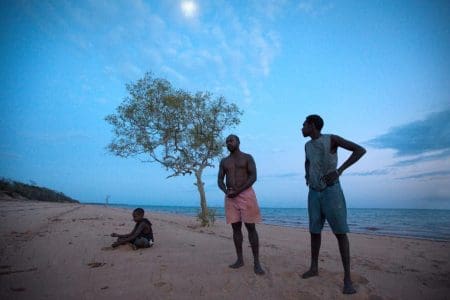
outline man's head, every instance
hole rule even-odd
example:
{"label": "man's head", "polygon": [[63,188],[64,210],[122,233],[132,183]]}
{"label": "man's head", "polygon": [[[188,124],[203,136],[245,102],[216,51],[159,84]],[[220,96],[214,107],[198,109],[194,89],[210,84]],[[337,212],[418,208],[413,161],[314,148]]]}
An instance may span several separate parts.
{"label": "man's head", "polygon": [[233,134],[230,134],[226,139],[226,144],[227,148],[230,152],[234,152],[239,149],[240,142],[239,137]]}
{"label": "man's head", "polygon": [[306,117],[306,119],[303,124],[302,133],[304,137],[311,136],[311,134],[316,130],[319,134],[323,127],[324,123],[323,119],[318,115],[310,115]]}
{"label": "man's head", "polygon": [[136,208],[133,212],[132,214],[133,216],[133,220],[136,222],[141,221],[144,216],[144,209],[140,208]]}

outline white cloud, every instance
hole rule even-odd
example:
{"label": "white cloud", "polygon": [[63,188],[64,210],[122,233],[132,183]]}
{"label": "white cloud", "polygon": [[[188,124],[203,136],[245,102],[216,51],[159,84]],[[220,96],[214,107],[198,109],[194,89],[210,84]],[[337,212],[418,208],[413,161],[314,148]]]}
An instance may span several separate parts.
{"label": "white cloud", "polygon": [[248,87],[248,84],[246,80],[241,80],[240,82],[242,90],[243,95],[244,97],[244,101],[247,105],[252,103],[251,93]]}
{"label": "white cloud", "polygon": [[280,16],[284,13],[285,6],[289,3],[288,2],[287,0],[267,0],[263,1],[257,0],[253,2],[253,3],[256,13],[266,16],[269,20],[274,20]]}
{"label": "white cloud", "polygon": [[255,26],[250,34],[250,38],[253,43],[256,49],[255,53],[257,57],[259,64],[259,70],[264,76],[268,76],[270,73],[270,67],[276,55],[279,51],[281,47],[281,44],[278,37],[276,33],[272,31],[268,31],[265,35],[259,27],[260,26]]}
{"label": "white cloud", "polygon": [[175,77],[179,82],[186,82],[187,80],[187,78],[185,76],[171,68],[171,67],[165,65],[161,67],[161,71],[167,75],[171,78]]}
{"label": "white cloud", "polygon": [[121,75],[125,77],[125,79],[131,80],[135,80],[143,76],[145,72],[142,69],[132,62],[128,61],[127,61],[120,64],[120,69]]}
{"label": "white cloud", "polygon": [[[180,10],[180,5],[187,2],[173,1],[158,5],[139,0],[127,1],[90,1],[82,4],[70,2],[31,4],[28,10],[49,33],[54,34],[55,28],[64,28],[57,33],[57,39],[64,38],[84,54],[104,64],[103,71],[111,78],[126,82],[141,76],[147,71],[154,71],[156,76],[159,69],[169,76],[168,80],[186,81],[186,86],[202,90],[218,82],[239,90],[239,94],[235,94],[235,90],[221,90],[225,96],[230,95],[248,105],[252,103],[251,90],[247,83],[254,79],[264,78],[270,75],[272,65],[281,48],[281,41],[276,32],[267,30],[266,20],[280,14],[284,4],[272,1],[262,3],[254,2],[249,8],[256,13],[251,19],[227,1],[220,1],[202,4],[203,19],[196,18],[196,26],[188,26],[176,18],[180,16],[170,10]],[[196,1],[191,4],[184,4],[184,12],[188,14],[199,13],[200,6]],[[214,21],[210,23],[206,13],[214,13]],[[35,6],[41,7],[36,12]]]}
{"label": "white cloud", "polygon": [[316,17],[324,14],[335,7],[334,6],[333,4],[325,1],[319,0],[302,0],[298,5],[298,9],[302,12],[309,15]]}

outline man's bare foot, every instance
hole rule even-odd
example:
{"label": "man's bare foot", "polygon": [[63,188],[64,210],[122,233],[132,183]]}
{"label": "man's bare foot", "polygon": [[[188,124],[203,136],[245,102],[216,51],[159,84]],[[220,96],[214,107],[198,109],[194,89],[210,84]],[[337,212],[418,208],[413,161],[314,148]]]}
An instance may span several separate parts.
{"label": "man's bare foot", "polygon": [[306,272],[302,274],[302,278],[305,279],[316,276],[318,276],[318,271],[314,269],[311,269]]}
{"label": "man's bare foot", "polygon": [[259,263],[255,263],[254,266],[254,270],[255,274],[260,275],[264,275],[265,273],[260,264]]}
{"label": "man's bare foot", "polygon": [[241,267],[245,265],[244,264],[243,260],[239,259],[233,264],[229,265],[230,268],[236,269]]}
{"label": "man's bare foot", "polygon": [[343,294],[352,294],[356,293],[356,291],[353,286],[352,281],[347,279],[344,279],[344,283]]}

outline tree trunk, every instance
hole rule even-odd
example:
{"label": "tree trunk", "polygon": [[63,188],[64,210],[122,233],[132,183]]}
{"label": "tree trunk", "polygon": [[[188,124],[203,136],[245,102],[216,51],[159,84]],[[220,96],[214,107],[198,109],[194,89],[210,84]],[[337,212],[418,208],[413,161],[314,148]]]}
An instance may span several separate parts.
{"label": "tree trunk", "polygon": [[199,215],[199,218],[201,222],[202,226],[207,226],[209,225],[208,210],[206,201],[206,197],[204,187],[204,183],[201,178],[203,169],[201,167],[199,170],[195,171],[195,174],[197,181],[195,184],[197,186],[200,196],[200,201],[201,211]]}

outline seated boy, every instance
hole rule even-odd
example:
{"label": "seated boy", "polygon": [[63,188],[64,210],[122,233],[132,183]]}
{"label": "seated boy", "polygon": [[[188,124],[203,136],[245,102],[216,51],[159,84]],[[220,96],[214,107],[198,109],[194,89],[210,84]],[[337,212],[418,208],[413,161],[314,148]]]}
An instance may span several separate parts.
{"label": "seated boy", "polygon": [[132,212],[133,220],[137,223],[131,233],[122,235],[115,233],[110,234],[113,237],[118,237],[117,241],[112,244],[112,247],[117,247],[122,244],[131,243],[134,249],[141,248],[147,248],[152,246],[154,242],[151,222],[148,219],[144,218],[144,210],[141,208],[137,208]]}

